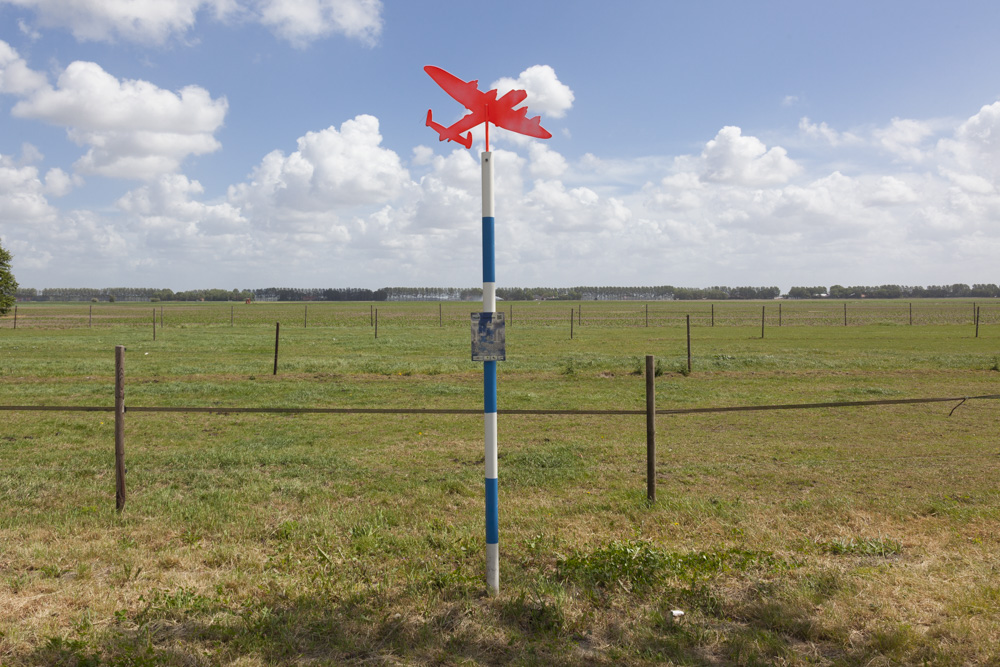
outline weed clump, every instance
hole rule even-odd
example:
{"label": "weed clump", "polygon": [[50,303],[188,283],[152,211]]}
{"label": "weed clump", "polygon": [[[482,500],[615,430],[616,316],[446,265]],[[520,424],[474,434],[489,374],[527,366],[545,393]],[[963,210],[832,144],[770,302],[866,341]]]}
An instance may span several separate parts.
{"label": "weed clump", "polygon": [[837,538],[827,541],[817,541],[817,546],[825,553],[836,555],[872,556],[884,558],[902,553],[902,545],[897,541],[887,538],[880,537],[876,538],[864,538],[858,539],[851,537],[849,538]]}
{"label": "weed clump", "polygon": [[787,569],[787,564],[781,559],[768,552],[735,549],[682,553],[664,551],[644,540],[616,540],[588,554],[577,552],[557,561],[557,571],[562,578],[589,587],[609,587],[615,585],[627,585],[633,590],[647,589],[672,577],[691,583],[731,571],[741,572],[756,568],[768,570]]}

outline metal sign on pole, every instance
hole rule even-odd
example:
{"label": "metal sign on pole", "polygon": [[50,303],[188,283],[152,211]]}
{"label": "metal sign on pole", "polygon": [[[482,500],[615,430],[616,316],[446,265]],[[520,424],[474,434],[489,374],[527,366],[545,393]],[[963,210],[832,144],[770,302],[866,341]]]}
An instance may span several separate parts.
{"label": "metal sign on pole", "polygon": [[482,154],[482,207],[483,313],[472,313],[472,358],[484,362],[484,418],[486,581],[493,594],[499,592],[499,509],[497,455],[497,362],[505,359],[504,313],[496,313],[495,225],[493,185],[494,181],[494,167],[489,142],[490,124],[518,133],[542,139],[550,138],[551,134],[541,126],[539,115],[528,119],[526,107],[516,108],[528,97],[525,90],[512,90],[499,97],[497,90],[479,91],[477,79],[466,82],[437,67],[427,65],[423,70],[453,98],[465,106],[469,112],[453,125],[446,127],[434,122],[431,109],[427,112],[426,125],[438,132],[440,141],[454,141],[468,149],[472,147],[471,129],[485,123],[485,150]]}

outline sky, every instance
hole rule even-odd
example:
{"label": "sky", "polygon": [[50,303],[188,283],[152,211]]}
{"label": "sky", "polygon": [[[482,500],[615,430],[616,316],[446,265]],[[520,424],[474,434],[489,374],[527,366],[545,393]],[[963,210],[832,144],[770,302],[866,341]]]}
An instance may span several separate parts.
{"label": "sky", "polygon": [[545,141],[494,129],[489,137],[495,165],[497,284],[502,287],[613,285],[739,286],[918,285],[1000,283],[1000,4],[994,0],[768,1],[577,0],[488,3],[449,0],[0,0],[0,244],[13,254],[13,273],[22,287],[160,287],[169,289],[295,287],[475,286],[481,283],[481,128],[471,149],[443,141],[425,123],[428,108],[442,124],[458,121],[466,111],[422,71],[433,64],[489,90],[526,89],[528,110],[553,136]]}

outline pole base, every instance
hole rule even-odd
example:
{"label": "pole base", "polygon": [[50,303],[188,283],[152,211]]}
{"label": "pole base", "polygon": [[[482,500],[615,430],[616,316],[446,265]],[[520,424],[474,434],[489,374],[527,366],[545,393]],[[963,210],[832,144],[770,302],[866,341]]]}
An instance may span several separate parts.
{"label": "pole base", "polygon": [[499,594],[499,544],[486,544],[486,581],[490,594]]}

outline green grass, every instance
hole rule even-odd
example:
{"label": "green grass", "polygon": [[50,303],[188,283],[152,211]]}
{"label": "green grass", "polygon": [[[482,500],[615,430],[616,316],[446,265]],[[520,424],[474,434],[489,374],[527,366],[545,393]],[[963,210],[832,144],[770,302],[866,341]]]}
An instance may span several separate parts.
{"label": "green grass", "polygon": [[[500,419],[501,594],[488,596],[484,584],[482,419],[477,415],[301,415],[128,413],[126,448],[128,499],[124,513],[114,512],[112,413],[0,412],[0,665],[363,664],[986,664],[999,659],[1000,615],[995,574],[1000,504],[996,401],[969,401],[948,417],[953,404],[662,416],[658,420],[658,501],[645,502],[645,425],[643,417],[502,415]],[[127,403],[131,406],[481,408],[481,367],[469,360],[468,312],[475,304],[445,304],[439,327],[436,304],[380,304],[380,337],[375,340],[367,304],[310,304],[310,327],[282,325],[278,376],[273,375],[274,314],[301,305],[236,305],[261,320],[228,326],[229,305],[165,304],[166,327],[156,333],[130,322],[60,328],[0,325],[0,405],[112,405],[114,345],[126,344]],[[782,328],[727,324],[761,304],[716,304],[716,326],[693,326],[693,372],[687,376],[683,321],[645,327],[624,317],[642,304],[586,304],[571,341],[561,304],[515,304],[506,362],[500,364],[499,409],[643,409],[645,354],[657,356],[656,401],[661,409],[999,394],[996,330],[957,322],[914,327],[881,323],[889,311],[865,311],[872,325],[786,325],[798,308],[820,308],[831,318],[840,304],[785,304]],[[654,304],[664,316],[708,304]],[[48,307],[48,317],[86,313],[86,306]],[[148,306],[120,305],[124,312],[146,313]]]}

